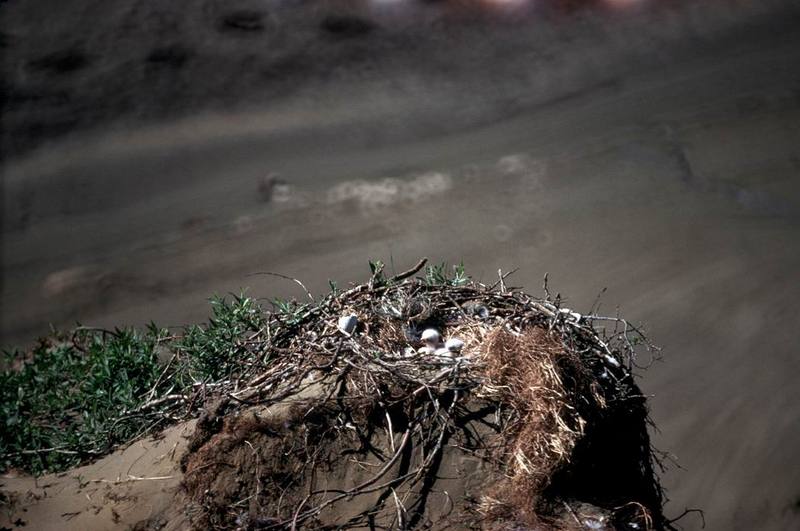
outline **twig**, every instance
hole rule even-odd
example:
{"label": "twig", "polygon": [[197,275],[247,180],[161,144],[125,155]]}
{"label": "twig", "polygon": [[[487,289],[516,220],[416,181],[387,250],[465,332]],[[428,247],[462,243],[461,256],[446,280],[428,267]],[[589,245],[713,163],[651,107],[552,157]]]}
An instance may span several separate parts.
{"label": "twig", "polygon": [[316,303],[316,300],[312,294],[300,280],[289,276],[278,273],[270,272],[254,272],[245,276],[255,276],[259,275],[272,276],[292,281],[299,285],[304,291],[312,303]]}
{"label": "twig", "polygon": [[567,502],[562,502],[564,506],[575,521],[578,525],[580,527],[584,527],[574,511]]}
{"label": "twig", "polygon": [[506,293],[505,279],[519,270],[519,268],[515,268],[507,273],[502,273],[502,270],[500,269],[497,271],[499,279],[487,289],[490,291],[493,290],[499,285],[501,295]]}
{"label": "twig", "polygon": [[427,264],[428,258],[426,257],[420,260],[415,266],[410,269],[400,273],[390,278],[390,283],[396,283],[410,277],[414,275],[418,272]]}
{"label": "twig", "polygon": [[706,523],[704,516],[704,511],[700,509],[694,508],[686,508],[680,515],[675,518],[665,521],[669,524],[676,522],[691,513],[696,513],[700,515],[701,521],[701,528],[705,529]]}
{"label": "twig", "polygon": [[403,505],[398,498],[395,489],[391,488],[391,492],[396,508],[397,517],[398,523],[398,529],[405,529],[405,518],[404,518],[406,511]]}
{"label": "twig", "polygon": [[139,477],[138,476],[128,475],[126,479],[109,480],[103,479],[93,479],[88,482],[95,483],[121,484],[123,483],[139,481],[162,481],[167,480],[174,479],[174,476]]}

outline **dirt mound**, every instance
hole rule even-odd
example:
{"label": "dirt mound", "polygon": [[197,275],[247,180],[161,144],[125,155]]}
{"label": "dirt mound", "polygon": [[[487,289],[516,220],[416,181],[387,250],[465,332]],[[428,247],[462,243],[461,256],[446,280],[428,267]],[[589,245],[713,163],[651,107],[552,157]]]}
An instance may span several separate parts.
{"label": "dirt mound", "polygon": [[[646,402],[632,376],[637,349],[655,350],[634,325],[622,319],[580,314],[562,307],[559,297],[536,298],[506,286],[503,274],[493,286],[474,282],[460,268],[426,267],[424,260],[409,271],[387,278],[380,263],[373,264],[370,282],[342,291],[333,286],[328,296],[308,302],[277,301],[270,313],[242,298],[230,305],[219,299],[210,323],[165,338],[154,326],[151,339],[138,339],[129,333],[86,330],[7,377],[25,390],[26,378],[55,359],[75,359],[93,371],[92,360],[124,366],[134,359],[145,368],[136,373],[113,369],[100,380],[118,382],[140,376],[124,409],[93,417],[100,438],[80,425],[60,428],[76,437],[38,447],[32,442],[3,455],[6,462],[34,471],[67,469],[80,455],[103,458],[81,469],[36,478],[5,478],[2,494],[9,507],[6,522],[26,521],[28,511],[36,506],[37,526],[47,522],[78,529],[128,525],[136,529],[537,529],[668,529],[648,435]],[[20,411],[39,411],[37,403],[71,405],[98,396],[107,402],[105,389],[56,402],[46,392],[38,402],[8,401]],[[108,485],[107,503],[84,497],[86,485]],[[39,423],[65,415],[55,407],[39,412]],[[152,443],[141,437],[173,425]],[[139,499],[153,510],[134,510]],[[49,495],[51,485],[58,485],[58,496]],[[77,382],[85,373],[71,369]]]}
{"label": "dirt mound", "polygon": [[[661,514],[662,496],[654,471],[647,429],[647,406],[631,375],[635,343],[646,341],[631,324],[621,319],[584,316],[561,308],[558,299],[537,299],[505,287],[502,277],[494,287],[471,283],[466,277],[438,278],[429,268],[427,278],[409,280],[424,264],[408,272],[388,279],[377,264],[370,282],[345,292],[335,292],[319,304],[284,308],[276,323],[249,346],[261,354],[261,366],[249,383],[239,385],[225,401],[215,403],[204,416],[182,462],[189,517],[195,528],[308,529],[409,528],[454,529],[664,529],[670,526]],[[612,324],[610,331],[597,324]]]}

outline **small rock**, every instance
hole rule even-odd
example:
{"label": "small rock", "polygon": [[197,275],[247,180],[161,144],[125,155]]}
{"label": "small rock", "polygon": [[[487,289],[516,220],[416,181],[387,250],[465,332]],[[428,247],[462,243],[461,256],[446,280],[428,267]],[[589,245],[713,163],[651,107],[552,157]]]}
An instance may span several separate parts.
{"label": "small rock", "polygon": [[356,315],[352,314],[340,317],[338,321],[338,329],[345,334],[350,335],[355,331],[358,324],[358,319]]}
{"label": "small rock", "polygon": [[277,174],[273,173],[269,173],[258,181],[257,187],[259,196],[262,202],[269,203],[285,203],[289,201],[291,197],[291,189],[288,183]]}

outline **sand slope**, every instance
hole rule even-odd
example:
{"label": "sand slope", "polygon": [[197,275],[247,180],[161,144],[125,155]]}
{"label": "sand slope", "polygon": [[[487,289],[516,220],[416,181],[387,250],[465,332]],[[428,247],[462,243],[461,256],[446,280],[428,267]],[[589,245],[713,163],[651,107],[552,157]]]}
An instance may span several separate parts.
{"label": "sand slope", "polygon": [[[143,439],[94,463],[59,474],[51,474],[35,478],[23,476],[15,477],[4,476],[0,481],[0,489],[5,497],[0,517],[0,525],[10,528],[75,530],[79,531],[135,528],[143,531],[147,529],[181,529],[183,506],[174,504],[178,486],[182,478],[179,461],[185,450],[187,439],[193,432],[194,420],[165,430],[158,439]],[[162,527],[169,522],[171,527]]]}

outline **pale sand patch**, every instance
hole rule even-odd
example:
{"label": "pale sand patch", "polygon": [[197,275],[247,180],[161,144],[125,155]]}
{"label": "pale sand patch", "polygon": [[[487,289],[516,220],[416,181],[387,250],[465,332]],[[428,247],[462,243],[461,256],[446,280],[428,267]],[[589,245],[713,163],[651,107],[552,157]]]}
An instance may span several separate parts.
{"label": "pale sand patch", "polygon": [[140,522],[161,522],[180,527],[181,515],[173,502],[182,478],[179,462],[195,424],[192,420],[165,430],[160,438],[142,439],[95,462],[63,473],[46,475],[36,478],[28,476],[0,478],[0,491],[4,497],[0,520],[0,526],[13,528],[23,522],[26,529],[51,529],[82,531],[131,528]]}

